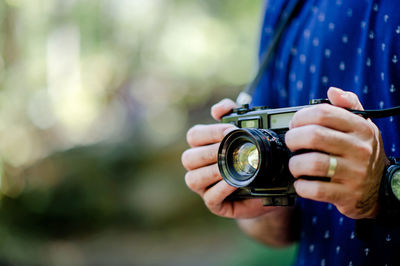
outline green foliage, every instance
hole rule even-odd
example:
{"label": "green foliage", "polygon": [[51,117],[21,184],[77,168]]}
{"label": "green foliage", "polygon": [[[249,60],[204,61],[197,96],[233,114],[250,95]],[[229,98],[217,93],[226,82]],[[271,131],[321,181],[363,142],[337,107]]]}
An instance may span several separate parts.
{"label": "green foliage", "polygon": [[241,242],[242,250],[242,254],[232,260],[228,265],[234,266],[245,265],[251,266],[266,265],[281,266],[294,265],[294,258],[297,251],[297,245],[282,249],[276,249],[274,248],[268,249],[263,245],[253,242],[247,239],[243,239]]}
{"label": "green foliage", "polygon": [[[261,1],[137,0],[71,0],[67,1],[45,0],[30,1],[8,0],[0,2],[0,156],[2,164],[0,183],[0,265],[97,265],[97,258],[104,264],[153,265],[201,265],[207,255],[207,265],[218,265],[229,260],[237,245],[245,250],[235,261],[248,265],[255,265],[271,255],[265,248],[237,237],[239,233],[231,221],[215,217],[209,213],[198,196],[188,190],[184,183],[184,170],[180,163],[180,154],[186,148],[185,133],[192,124],[209,122],[209,106],[223,97],[233,97],[250,76],[256,57],[258,24],[260,20]],[[292,249],[282,254],[276,260],[294,253]],[[207,248],[217,241],[221,241],[213,250]]]}

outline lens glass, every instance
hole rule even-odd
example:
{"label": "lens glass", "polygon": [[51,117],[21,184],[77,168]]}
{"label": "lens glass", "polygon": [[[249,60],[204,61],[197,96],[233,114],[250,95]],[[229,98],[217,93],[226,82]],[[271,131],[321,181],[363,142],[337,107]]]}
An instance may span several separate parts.
{"label": "lens glass", "polygon": [[255,173],[258,168],[259,160],[259,153],[257,148],[253,143],[249,142],[245,142],[239,146],[234,150],[232,155],[233,157],[233,165],[234,169],[238,174],[247,176],[252,175]]}

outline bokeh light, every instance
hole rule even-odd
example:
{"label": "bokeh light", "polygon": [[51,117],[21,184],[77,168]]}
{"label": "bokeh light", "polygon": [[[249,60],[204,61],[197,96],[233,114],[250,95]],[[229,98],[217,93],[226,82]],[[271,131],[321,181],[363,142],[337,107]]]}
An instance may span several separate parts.
{"label": "bokeh light", "polygon": [[[181,152],[188,147],[185,141],[186,131],[195,123],[210,123],[209,107],[224,97],[235,97],[251,76],[256,61],[257,35],[262,7],[261,1],[199,0],[7,0],[0,2],[0,212],[0,264],[9,265],[234,265],[257,263],[264,248],[248,240],[240,234],[233,222],[211,215],[197,196],[186,188],[184,181],[185,171],[180,163]],[[237,254],[236,248],[243,250],[245,254]]]}

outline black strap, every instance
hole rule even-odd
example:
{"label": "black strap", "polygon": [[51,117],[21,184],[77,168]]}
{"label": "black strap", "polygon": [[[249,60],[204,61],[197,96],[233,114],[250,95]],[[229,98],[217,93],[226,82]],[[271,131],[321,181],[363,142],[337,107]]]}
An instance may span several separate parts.
{"label": "black strap", "polygon": [[[252,82],[241,92],[250,96],[250,100],[255,89],[259,83],[264,73],[272,59],[278,45],[281,37],[285,29],[289,23],[294,17],[302,2],[301,0],[291,0],[283,11],[279,20],[277,28],[272,39],[267,48],[263,54],[260,61],[260,66],[256,75]],[[239,104],[244,104],[243,102]]]}
{"label": "black strap", "polygon": [[348,110],[352,112],[352,113],[359,114],[365,118],[382,118],[400,114],[400,106],[398,106],[396,107],[378,110]]}

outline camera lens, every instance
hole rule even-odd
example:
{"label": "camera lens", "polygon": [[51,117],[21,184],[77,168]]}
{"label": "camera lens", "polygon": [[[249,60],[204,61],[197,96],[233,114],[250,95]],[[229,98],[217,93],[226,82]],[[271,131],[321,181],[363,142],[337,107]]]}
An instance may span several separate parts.
{"label": "camera lens", "polygon": [[249,142],[246,142],[234,150],[232,155],[233,159],[233,166],[236,172],[242,175],[253,175],[258,168],[259,160],[259,153],[257,147],[253,143]]}
{"label": "camera lens", "polygon": [[284,144],[280,136],[272,130],[248,128],[240,128],[228,133],[222,141],[219,148],[218,155],[218,165],[221,175],[227,183],[235,187],[267,187],[273,185],[279,185],[283,182],[278,181],[278,176],[286,176],[288,160],[290,152]]}

